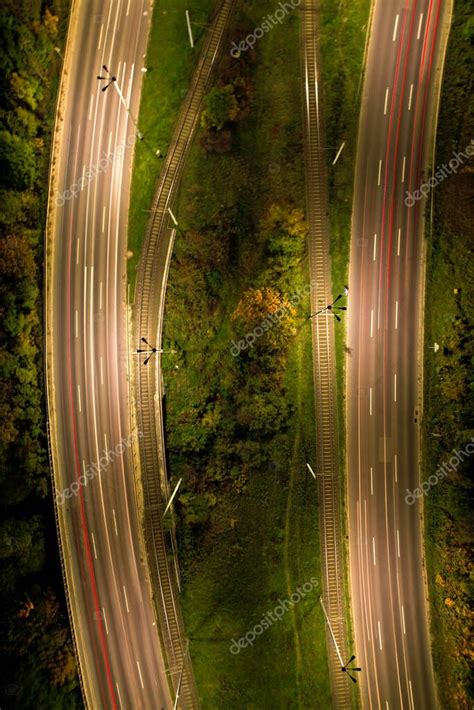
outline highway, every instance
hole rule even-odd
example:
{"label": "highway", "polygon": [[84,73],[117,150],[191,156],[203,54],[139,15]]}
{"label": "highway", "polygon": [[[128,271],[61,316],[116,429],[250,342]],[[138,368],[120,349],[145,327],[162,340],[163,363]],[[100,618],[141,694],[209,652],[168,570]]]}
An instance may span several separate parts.
{"label": "highway", "polygon": [[149,0],[79,0],[73,4],[73,15],[65,57],[64,96],[57,133],[52,182],[56,193],[50,196],[46,275],[46,364],[51,451],[57,502],[56,510],[73,629],[86,704],[92,708],[170,708],[173,704],[156,626],[141,541],[133,456],[139,439],[132,423],[128,380],[129,364],[126,269],[127,220],[135,129],[113,84],[103,93],[96,77],[105,63],[116,76],[126,101],[137,116],[143,65],[151,13]]}
{"label": "highway", "polygon": [[435,681],[432,665],[422,547],[422,513],[419,500],[412,506],[405,501],[408,489],[413,490],[425,476],[419,471],[422,382],[424,266],[424,201],[408,208],[405,204],[406,191],[416,190],[424,180],[422,173],[431,162],[440,77],[452,4],[440,0],[376,0],[367,61],[358,143],[351,245],[347,331],[347,428],[350,573],[357,660],[363,671],[359,676],[363,708],[400,708],[429,710],[437,706]]}

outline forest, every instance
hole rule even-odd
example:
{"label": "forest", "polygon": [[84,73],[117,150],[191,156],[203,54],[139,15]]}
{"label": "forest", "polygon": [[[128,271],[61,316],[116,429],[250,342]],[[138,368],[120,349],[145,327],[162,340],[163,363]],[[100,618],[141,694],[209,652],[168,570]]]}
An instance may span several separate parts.
{"label": "forest", "polygon": [[53,0],[47,3],[34,0],[5,0],[0,9],[0,303],[0,488],[1,507],[0,528],[0,659],[3,679],[0,696],[1,708],[82,708],[73,648],[63,591],[51,491],[47,442],[43,366],[42,320],[43,245],[51,140],[61,63],[58,45],[62,46],[67,28],[69,4],[66,0]]}

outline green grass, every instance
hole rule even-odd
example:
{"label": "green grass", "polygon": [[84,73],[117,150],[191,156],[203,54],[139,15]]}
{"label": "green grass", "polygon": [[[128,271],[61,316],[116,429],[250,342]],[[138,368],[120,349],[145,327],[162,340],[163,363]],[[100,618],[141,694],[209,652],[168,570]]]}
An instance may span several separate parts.
{"label": "green grass", "polygon": [[[179,529],[184,587],[182,606],[199,690],[204,708],[329,708],[330,697],[323,615],[318,600],[320,592],[320,561],[316,487],[305,467],[305,460],[313,460],[315,432],[310,328],[306,316],[309,311],[308,299],[298,307],[297,332],[285,354],[282,372],[285,405],[291,408],[286,426],[260,438],[241,470],[221,469],[219,449],[235,418],[228,402],[239,395],[232,388],[239,365],[229,352],[234,330],[230,318],[245,288],[260,283],[267,257],[258,225],[272,203],[285,203],[305,209],[301,82],[299,60],[299,26],[296,14],[259,40],[253,71],[254,98],[250,116],[241,122],[235,134],[232,152],[224,156],[205,154],[197,139],[189,158],[177,208],[182,232],[178,235],[170,273],[165,321],[165,340],[180,353],[166,360],[168,450],[173,477],[183,476],[183,491],[186,496],[216,469],[210,523],[197,534],[181,523]],[[201,236],[220,210],[234,210],[234,231],[222,265],[208,270],[191,265],[201,252],[192,248],[192,232]],[[231,655],[230,644],[253,628],[280,600],[286,599],[313,576],[319,585],[254,642],[254,646]],[[256,8],[241,2],[237,26],[251,29],[259,24],[267,13],[274,10],[273,2],[266,0]],[[306,253],[292,273],[287,293],[294,293],[309,281]],[[206,412],[215,416],[219,406],[223,409],[217,432],[209,433],[202,423]],[[183,455],[191,436],[205,440],[199,453]],[[253,447],[252,432],[239,443]]]}
{"label": "green grass", "polygon": [[[129,249],[133,254],[128,263],[128,277],[133,289],[141,246],[146,229],[153,192],[163,162],[156,155],[157,148],[165,155],[170,142],[178,111],[185,96],[200,49],[205,25],[215,4],[214,0],[160,0],[154,8],[146,61],[148,71],[144,77],[138,125],[145,138],[136,144],[133,170],[129,219]],[[185,9],[190,11],[196,45],[194,49],[190,48],[185,16]]]}
{"label": "green grass", "polygon": [[[462,450],[474,435],[472,395],[473,320],[472,289],[474,274],[472,263],[473,182],[471,161],[455,176],[450,176],[434,190],[433,232],[428,221],[428,255],[425,318],[423,481],[434,474],[438,466],[449,461],[453,449]],[[433,641],[433,655],[441,706],[449,710],[470,708],[473,704],[472,655],[467,640],[472,632],[472,612],[474,597],[471,548],[473,543],[472,518],[473,489],[467,462],[430,489],[425,499],[425,540]],[[473,27],[469,2],[459,0],[454,7],[455,12],[447,52],[437,137],[436,164],[448,163],[454,150],[462,152],[470,142],[474,131],[471,95],[473,50],[472,43]],[[437,353],[431,349],[435,341],[441,346]]]}

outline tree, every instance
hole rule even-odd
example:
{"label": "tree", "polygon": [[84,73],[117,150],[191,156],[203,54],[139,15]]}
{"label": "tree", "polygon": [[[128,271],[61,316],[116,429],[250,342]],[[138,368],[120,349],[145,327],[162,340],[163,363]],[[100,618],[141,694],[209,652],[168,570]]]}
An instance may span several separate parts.
{"label": "tree", "polygon": [[287,344],[288,339],[296,334],[295,321],[296,310],[281,292],[273,288],[267,287],[263,288],[251,288],[245,291],[234,312],[232,320],[237,321],[240,333],[244,333],[251,353],[253,347],[258,351],[262,349],[270,349],[283,350]]}
{"label": "tree", "polygon": [[0,273],[5,280],[11,280],[15,282],[23,278],[35,280],[36,276],[36,268],[33,251],[26,236],[22,235],[11,235],[4,238],[0,238]]}
{"label": "tree", "polygon": [[221,88],[217,87],[213,88],[205,98],[205,108],[203,112],[201,120],[203,127],[208,128],[214,128],[219,131],[223,129],[226,123],[234,121],[238,113],[238,104],[234,92],[234,88],[230,83]]}
{"label": "tree", "polygon": [[28,142],[23,139],[11,134],[4,130],[0,132],[0,184],[4,187],[10,187],[21,190],[29,188],[33,186],[36,176],[36,167],[34,149]]}
{"label": "tree", "polygon": [[38,107],[38,100],[41,100],[43,93],[39,81],[31,77],[26,77],[22,76],[16,72],[13,72],[10,77],[10,89],[12,101],[13,104],[24,103],[27,107],[33,111]]}

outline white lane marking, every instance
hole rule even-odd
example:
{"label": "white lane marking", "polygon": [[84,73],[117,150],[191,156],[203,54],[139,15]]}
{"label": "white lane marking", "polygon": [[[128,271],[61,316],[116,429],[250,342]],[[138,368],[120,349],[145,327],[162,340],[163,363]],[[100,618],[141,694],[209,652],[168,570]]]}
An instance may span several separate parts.
{"label": "white lane marking", "polygon": [[397,402],[397,375],[395,372],[394,377],[394,402]]}
{"label": "white lane marking", "polygon": [[107,155],[110,156],[110,152],[112,137],[112,131],[110,131],[108,144]]}
{"label": "white lane marking", "polygon": [[87,312],[87,302],[86,304],[87,296],[87,266],[85,266],[84,269],[84,287],[83,308],[84,318],[85,320],[85,315]]}
{"label": "white lane marking", "polygon": [[374,234],[374,238],[373,255],[373,261],[377,260],[376,259],[376,252],[377,238],[377,234]]}
{"label": "white lane marking", "polygon": [[117,682],[116,683],[117,692],[120,704],[121,710],[123,710],[123,705],[120,692],[119,686]]}
{"label": "white lane marking", "polygon": [[98,47],[99,51],[101,48],[102,38],[104,26],[103,22],[101,25],[101,29],[100,34]]}
{"label": "white lane marking", "polygon": [[395,311],[395,329],[398,329],[398,300],[396,300]]}
{"label": "white lane marking", "polygon": [[397,555],[399,559],[400,557],[400,544],[399,535],[399,531],[398,528],[396,532],[397,536]]}
{"label": "white lane marking", "polygon": [[409,99],[408,104],[408,111],[410,111],[411,110],[412,100],[414,86],[413,82],[410,87]]}
{"label": "white lane marking", "polygon": [[118,535],[117,521],[116,518],[115,509],[112,510],[114,523],[115,533],[117,537]]}
{"label": "white lane marking", "polygon": [[401,612],[402,620],[403,632],[405,636],[406,634],[405,620],[404,613],[404,608],[402,604],[401,606]]}
{"label": "white lane marking", "polygon": [[103,287],[103,283],[101,280],[99,287],[99,308],[101,311],[102,307],[102,295]]}
{"label": "white lane marking", "polygon": [[370,387],[369,394],[369,410],[371,416],[372,414],[372,387]]}
{"label": "white lane marking", "polygon": [[104,432],[104,438],[105,452],[107,452],[108,451],[107,438],[106,434]]}
{"label": "white lane marking", "polygon": [[101,385],[105,384],[104,383],[103,363],[103,358],[104,357],[100,356],[100,369]]}
{"label": "white lane marking", "polygon": [[127,612],[128,613],[130,612],[129,608],[127,596],[126,589],[124,585],[123,584],[123,588],[125,601]]}
{"label": "white lane marking", "polygon": [[406,160],[406,155],[405,157],[404,155],[402,169],[402,173],[401,182],[404,183],[405,179]]}
{"label": "white lane marking", "polygon": [[398,482],[398,469],[397,454],[395,454],[394,457],[394,466],[395,478],[395,482]]}
{"label": "white lane marking", "polygon": [[75,337],[78,338],[78,311],[76,308],[75,313]]}
{"label": "white lane marking", "polygon": [[91,534],[92,540],[94,552],[94,556],[96,560],[97,558],[97,552],[95,542],[94,534],[92,532]]}
{"label": "white lane marking", "polygon": [[84,163],[83,168],[83,169],[81,181],[81,192],[83,191],[85,184],[85,174],[86,166]]}
{"label": "white lane marking", "polygon": [[381,180],[381,175],[382,163],[382,159],[379,160],[378,177],[378,186],[380,186]]}
{"label": "white lane marking", "polygon": [[102,219],[102,233],[104,233],[105,229],[105,217],[106,207],[104,204],[103,208]]}
{"label": "white lane marking", "polygon": [[395,20],[394,29],[393,34],[392,41],[395,41],[397,33],[398,26],[399,20],[399,14],[397,14]]}
{"label": "white lane marking", "polygon": [[127,18],[129,14],[130,4],[130,0],[128,0],[127,8],[126,13]]}
{"label": "white lane marking", "polygon": [[412,684],[411,680],[409,678],[409,688],[410,692],[411,708],[413,708],[414,710],[415,707],[413,695]]}
{"label": "white lane marking", "polygon": [[373,542],[373,563],[375,567],[376,565],[376,560],[375,543],[375,539],[374,537],[372,538]]}
{"label": "white lane marking", "polygon": [[141,685],[142,689],[144,689],[144,686],[141,671],[140,666],[138,660],[136,661],[139,674]]}
{"label": "white lane marking", "polygon": [[371,491],[371,495],[373,495],[373,467],[370,467],[370,473]]}
{"label": "white lane marking", "polygon": [[397,256],[400,256],[400,252],[401,234],[401,228],[399,228],[398,231],[398,235],[397,252]]}
{"label": "white lane marking", "polygon": [[88,120],[91,120],[92,116],[92,110],[93,106],[94,94],[91,94],[90,105],[89,109]]}
{"label": "white lane marking", "polygon": [[82,412],[81,393],[81,391],[80,384],[77,385],[78,393],[78,402],[79,412]]}
{"label": "white lane marking", "polygon": [[373,309],[371,309],[371,313],[370,330],[370,337],[373,337],[373,333],[374,317],[374,313]]}
{"label": "white lane marking", "polygon": [[388,101],[389,91],[389,87],[386,88],[384,107],[384,115],[386,115],[387,111]]}
{"label": "white lane marking", "polygon": [[102,607],[104,621],[107,635],[109,634],[107,621],[106,616],[105,609],[106,608]]}
{"label": "white lane marking", "polygon": [[78,237],[76,244],[76,265],[80,264],[79,263],[80,242],[80,240]]}
{"label": "white lane marking", "polygon": [[381,651],[383,647],[382,644],[381,627],[381,625],[380,620],[378,620],[378,627],[379,641],[379,645]]}
{"label": "white lane marking", "polygon": [[421,30],[423,19],[423,13],[421,13],[419,18],[419,22],[417,36],[417,40],[419,40],[421,35]]}

